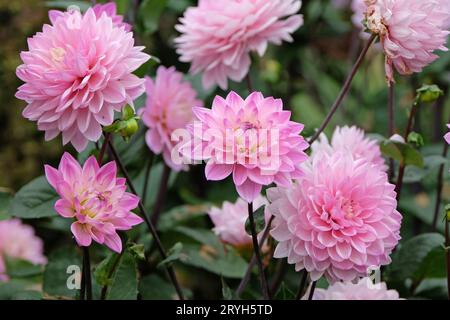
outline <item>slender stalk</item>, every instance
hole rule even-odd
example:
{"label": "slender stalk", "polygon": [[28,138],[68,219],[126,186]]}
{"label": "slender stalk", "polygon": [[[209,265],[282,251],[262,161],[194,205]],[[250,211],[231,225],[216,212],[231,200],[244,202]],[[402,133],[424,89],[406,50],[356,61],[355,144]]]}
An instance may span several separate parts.
{"label": "slender stalk", "polygon": [[[403,179],[406,166],[403,160],[400,164],[398,176],[396,186],[397,200],[399,202],[403,184]],[[408,136],[411,132],[413,127],[414,119],[417,112],[417,107],[418,107],[417,103],[414,103],[411,110],[407,126],[405,130],[404,137],[405,141],[407,141]]]}
{"label": "slender stalk", "polygon": [[79,299],[81,300],[85,300],[86,294],[86,283],[85,266],[85,257],[83,253],[82,270],[81,275],[80,292]]}
{"label": "slender stalk", "polygon": [[85,281],[85,288],[86,300],[92,300],[93,296],[92,295],[92,286],[91,269],[89,247],[82,247],[83,253],[83,266]]}
{"label": "slender stalk", "polygon": [[314,281],[313,283],[312,281],[311,288],[309,294],[308,300],[312,300],[314,295],[315,290],[317,282],[318,281]]}
{"label": "slender stalk", "polygon": [[111,136],[111,134],[109,133],[105,133],[104,138],[104,140],[98,156],[97,161],[100,166],[102,165],[103,159],[109,143]]}
{"label": "slender stalk", "polygon": [[[254,253],[250,261],[245,274],[240,283],[236,291],[236,295],[238,298],[242,294],[250,279],[252,270],[256,264],[257,260],[255,255]],[[260,251],[269,234],[272,222],[273,222],[274,216],[271,216],[262,236],[259,242],[259,249]]]}
{"label": "slender stalk", "polygon": [[303,269],[302,272],[299,288],[296,296],[296,300],[300,300],[303,296],[304,289],[307,281],[308,271],[307,273],[306,269]]}
{"label": "slender stalk", "polygon": [[250,227],[252,235],[252,239],[254,251],[256,258],[257,266],[258,264],[260,282],[264,300],[268,300],[270,298],[268,286],[260,251],[255,224],[253,213],[253,203],[248,203],[248,212]]}
{"label": "slender stalk", "polygon": [[445,219],[445,242],[446,250],[445,248],[446,256],[446,262],[447,276],[448,296],[449,301],[450,299],[450,252],[449,248],[450,244],[449,223],[449,222],[446,216]]}
{"label": "slender stalk", "polygon": [[[432,227],[434,231],[436,230],[440,207],[441,205],[442,195],[444,172],[445,164],[442,164],[439,169],[437,186],[436,197],[435,207]],[[444,141],[444,146],[442,154],[443,157],[446,158],[448,153],[449,147],[449,145],[445,142]],[[446,123],[450,123],[450,120]]]}
{"label": "slender stalk", "polygon": [[274,295],[276,295],[285,275],[287,271],[287,261],[284,259],[279,259],[270,287],[270,292]]}
{"label": "slender stalk", "polygon": [[[162,259],[166,259],[167,255],[165,250],[160,239],[156,229],[148,215],[144,205],[140,200],[138,204],[142,217],[148,228],[153,237],[155,243]],[[127,181],[128,186],[133,194],[138,195],[138,194],[126,169],[122,161],[115,148],[111,142],[108,143],[111,152],[119,167]],[[184,296],[182,292],[181,287],[176,277],[176,274],[171,266],[166,266],[167,272],[180,300],[184,300]]]}
{"label": "slender stalk", "polygon": [[151,170],[153,163],[154,154],[150,152],[148,162],[145,174],[144,187],[143,185],[142,199],[143,205],[145,205],[145,201],[147,196],[147,192],[148,186],[150,180]]}
{"label": "slender stalk", "polygon": [[353,79],[361,65],[370,47],[374,41],[377,35],[372,35],[367,43],[362,50],[345,81],[340,93],[330,110],[328,114],[320,127],[309,141],[310,145],[317,139],[327,126],[331,120],[333,116],[339,107],[346,96],[350,88]]}
{"label": "slender stalk", "polygon": [[249,71],[246,76],[246,80],[247,86],[249,93],[249,94],[253,92],[254,91],[253,88],[252,80],[250,75],[250,71]]}
{"label": "slender stalk", "polygon": [[[395,132],[394,108],[395,104],[394,83],[391,83],[389,87],[388,94],[388,136],[391,137]],[[393,178],[395,173],[394,170],[394,160],[393,158],[389,158],[389,179],[391,182]]]}
{"label": "slender stalk", "polygon": [[158,192],[153,208],[152,216],[151,217],[152,223],[156,226],[159,220],[159,219],[163,205],[164,204],[167,192],[168,182],[170,177],[171,169],[166,165],[164,165],[164,167],[160,182],[160,184]]}

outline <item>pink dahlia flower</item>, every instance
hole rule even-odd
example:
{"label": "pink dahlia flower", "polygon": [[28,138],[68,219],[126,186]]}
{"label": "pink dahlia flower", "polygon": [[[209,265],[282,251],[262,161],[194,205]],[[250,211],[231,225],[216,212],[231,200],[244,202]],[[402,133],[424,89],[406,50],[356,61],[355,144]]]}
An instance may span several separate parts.
{"label": "pink dahlia flower", "polygon": [[112,19],[114,25],[119,27],[123,27],[128,32],[132,30],[132,26],[129,24],[124,22],[123,16],[117,14],[117,10],[116,3],[114,2],[107,2],[109,3],[101,4],[96,4],[93,8],[94,11],[97,18],[100,18],[103,13],[104,13]]}
{"label": "pink dahlia flower", "polygon": [[8,276],[6,274],[6,268],[4,260],[5,257],[15,259],[25,260],[36,265],[45,264],[47,260],[43,253],[43,248],[44,248],[42,240],[36,236],[34,230],[31,226],[23,224],[20,220],[16,219],[0,221],[0,281],[4,281],[8,280]]}
{"label": "pink dahlia flower", "polygon": [[351,6],[353,13],[352,17],[352,21],[355,26],[360,29],[364,29],[364,26],[363,21],[365,18],[365,13],[367,9],[367,4],[366,6],[365,0],[352,0]]}
{"label": "pink dahlia flower", "polygon": [[25,118],[37,122],[39,130],[45,131],[45,139],[50,140],[62,132],[63,144],[70,142],[78,151],[82,151],[89,141],[97,141],[102,133],[102,125],[110,125],[114,119],[114,111],[119,111],[127,104],[133,104],[133,100],[144,92],[144,81],[131,73],[149,59],[148,55],[141,52],[145,47],[135,47],[132,33],[128,32],[122,27],[115,26],[112,19],[104,13],[98,18],[92,8],[83,15],[77,10],[49,14],[52,25],[44,25],[43,31],[28,39],[29,51],[20,53],[23,64],[17,68],[17,76],[26,83],[18,88],[16,97],[29,103],[23,112]]}
{"label": "pink dahlia flower", "polygon": [[188,8],[176,28],[181,34],[175,41],[177,46],[181,61],[191,63],[191,73],[203,72],[203,84],[206,89],[218,84],[223,90],[227,89],[227,78],[239,82],[245,77],[249,70],[251,62],[250,51],[256,51],[260,56],[264,54],[269,43],[279,45],[284,41],[292,41],[291,34],[303,24],[303,16],[296,14],[301,6],[301,0],[230,0],[226,1],[206,0],[200,0],[198,6]]}
{"label": "pink dahlia flower", "polygon": [[274,183],[287,187],[291,185],[291,180],[302,177],[301,163],[308,159],[304,151],[309,145],[300,134],[304,125],[290,121],[291,111],[283,111],[282,99],[266,98],[260,93],[254,92],[244,100],[233,91],[224,99],[217,95],[213,102],[212,109],[194,107],[193,112],[199,120],[189,127],[195,139],[187,144],[192,152],[192,157],[197,160],[207,160],[205,171],[206,179],[216,181],[224,179],[232,174],[234,183],[239,194],[245,201],[252,202],[261,192],[262,186]]}
{"label": "pink dahlia flower", "polygon": [[347,282],[337,282],[331,285],[326,289],[317,289],[314,291],[313,300],[400,300],[399,293],[395,290],[388,290],[385,282],[374,284],[370,278],[361,278],[357,283]]}
{"label": "pink dahlia flower", "polygon": [[342,280],[350,281],[360,276],[366,276],[369,268],[374,268],[391,263],[390,254],[400,240],[400,228],[402,217],[396,209],[397,204],[395,186],[389,183],[387,174],[363,159],[355,159],[347,152],[340,151],[330,155],[324,153],[314,156],[305,167],[305,175],[291,188],[273,188],[268,190],[268,198],[271,203],[268,207],[269,212],[275,217],[271,234],[279,242],[274,254],[277,259],[287,257],[288,263],[295,264],[296,270],[306,269],[313,280],[317,280],[323,275],[331,282]]}
{"label": "pink dahlia flower", "polygon": [[366,11],[367,25],[368,29],[380,37],[382,46],[386,56],[386,61],[385,66],[388,83],[394,82],[393,67],[402,75],[411,74],[415,72],[421,72],[423,68],[434,61],[439,57],[433,53],[437,50],[447,51],[448,50],[445,46],[449,32],[447,29],[448,24],[449,14],[442,9],[441,0],[364,0],[370,5]]}
{"label": "pink dahlia flower", "polygon": [[55,204],[55,209],[62,217],[75,219],[71,226],[71,230],[79,246],[90,246],[93,240],[108,247],[117,253],[122,251],[122,242],[116,230],[127,230],[144,221],[130,211],[137,207],[139,200],[137,196],[126,192],[127,187],[125,178],[116,178],[117,171],[115,162],[109,162],[100,168],[96,159],[92,156],[86,161],[83,167],[68,153],[64,153],[60,163],[58,169],[45,165],[45,172],[48,181],[61,197]]}
{"label": "pink dahlia flower", "polygon": [[323,134],[321,135],[319,140],[314,143],[311,147],[314,151],[313,154],[322,152],[326,152],[330,155],[335,152],[342,151],[350,153],[355,159],[363,159],[376,166],[381,170],[386,171],[387,169],[384,158],[382,157],[381,150],[376,140],[365,137],[364,131],[355,126],[350,127],[345,126],[343,127],[336,127],[331,140],[331,145],[328,141],[327,137]]}
{"label": "pink dahlia flower", "polygon": [[187,170],[187,166],[179,164],[172,160],[172,155],[175,145],[171,138],[172,133],[178,129],[184,128],[193,120],[194,116],[192,110],[193,106],[202,107],[204,103],[196,98],[196,92],[192,87],[189,82],[183,81],[183,75],[176,71],[174,67],[168,69],[162,66],[157,69],[157,75],[155,80],[148,78],[146,80],[146,87],[147,99],[145,108],[143,109],[142,118],[145,124],[149,129],[146,134],[146,140],[147,144],[152,151],[157,154],[162,154],[165,161],[174,171]]}
{"label": "pink dahlia flower", "polygon": [[[450,132],[448,132],[444,137],[447,143],[450,144]],[[450,130],[450,124],[447,124],[447,126]]]}
{"label": "pink dahlia flower", "polygon": [[[245,224],[248,217],[248,206],[247,202],[240,198],[235,203],[231,203],[227,201],[224,202],[222,208],[212,207],[208,213],[215,226],[213,230],[218,237],[224,242],[238,247],[250,245],[252,244],[252,239],[250,235],[248,235],[245,229]],[[259,195],[254,201],[253,207],[255,211],[262,206],[266,205],[267,201],[263,196]],[[266,222],[267,224],[270,215],[266,214]]]}

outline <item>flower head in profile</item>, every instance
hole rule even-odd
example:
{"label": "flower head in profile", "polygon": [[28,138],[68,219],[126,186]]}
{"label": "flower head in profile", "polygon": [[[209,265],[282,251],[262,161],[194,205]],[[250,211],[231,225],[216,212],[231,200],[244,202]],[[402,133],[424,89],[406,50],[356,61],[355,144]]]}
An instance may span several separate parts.
{"label": "flower head in profile", "polygon": [[22,64],[17,69],[17,76],[26,83],[19,87],[16,97],[25,101],[28,105],[23,112],[24,117],[33,121],[37,121],[38,129],[45,132],[45,140],[51,140],[62,132],[63,144],[71,142],[77,151],[82,151],[89,141],[97,141],[102,133],[102,126],[110,125],[114,119],[114,112],[119,111],[127,104],[133,104],[133,100],[144,92],[144,81],[131,73],[149,59],[148,55],[141,51],[145,48],[134,46],[133,34],[126,31],[124,27],[115,25],[112,18],[105,13],[97,17],[96,13],[91,7],[84,15],[74,8],[66,12],[50,11],[51,25],[44,25],[43,30],[27,40],[29,50],[21,53]]}
{"label": "flower head in profile", "polygon": [[303,24],[303,17],[297,13],[301,6],[301,0],[230,0],[226,1],[206,0],[200,0],[198,6],[188,8],[176,28],[181,34],[175,41],[177,45],[177,52],[181,56],[180,60],[184,62],[191,62],[191,73],[203,72],[203,84],[205,88],[209,88],[216,84],[223,89],[227,88],[229,79],[240,82],[248,72],[251,64],[250,53],[255,50],[261,57],[265,52],[269,43],[279,45],[284,41],[292,41],[291,34]]}
{"label": "flower head in profile", "polygon": [[0,221],[0,281],[7,281],[8,279],[5,261],[4,260],[5,258],[12,259],[17,259],[24,260],[36,265],[46,264],[47,260],[43,253],[44,246],[42,240],[36,236],[34,230],[31,226],[24,224],[18,219],[12,219]]}
{"label": "flower head in profile", "polygon": [[[215,207],[211,208],[208,213],[214,225],[214,229],[213,230],[218,237],[224,242],[237,247],[243,247],[252,244],[252,237],[245,231],[245,226],[248,216],[248,203],[240,198],[235,203],[231,203],[227,201],[224,202],[221,208]],[[253,207],[255,211],[267,204],[267,200],[263,196],[259,195],[254,201]],[[268,221],[268,216],[266,213],[266,224]]]}
{"label": "flower head in profile", "polygon": [[239,195],[248,202],[252,202],[261,192],[262,186],[274,183],[288,187],[292,179],[296,179],[302,176],[301,163],[308,159],[304,151],[309,145],[300,134],[304,126],[290,120],[291,112],[283,110],[282,99],[266,98],[260,93],[254,92],[244,100],[233,91],[224,99],[218,96],[214,99],[212,109],[194,107],[193,111],[198,120],[189,127],[194,137],[187,145],[193,159],[207,161],[205,172],[207,180],[220,181],[231,175]]}
{"label": "flower head in profile", "polygon": [[365,14],[367,27],[372,33],[376,34],[380,37],[382,47],[386,56],[385,66],[387,79],[389,83],[394,82],[394,67],[400,74],[405,75],[420,72],[425,67],[437,59],[438,57],[434,52],[438,50],[446,51],[448,50],[445,46],[449,33],[448,28],[449,13],[443,8],[442,0],[364,0],[368,6]]}
{"label": "flower head in profile", "polygon": [[184,128],[193,120],[194,116],[192,110],[193,106],[202,107],[204,103],[196,98],[197,94],[188,81],[183,81],[183,75],[176,71],[174,67],[168,68],[162,66],[158,68],[155,80],[148,78],[146,80],[146,88],[147,98],[145,108],[142,109],[142,118],[145,124],[149,129],[146,134],[146,140],[147,144],[152,151],[157,154],[162,154],[165,162],[174,170],[178,171],[187,169],[187,166],[176,164],[172,159],[172,154],[175,144],[171,138],[172,133],[177,129]]}
{"label": "flower head in profile", "polygon": [[317,289],[314,291],[313,300],[400,300],[399,293],[395,290],[388,290],[385,282],[374,284],[371,279],[366,277],[359,279],[356,283],[348,282],[337,282],[331,285],[326,289]]}
{"label": "flower head in profile", "polygon": [[390,255],[400,239],[400,226],[402,218],[397,209],[395,186],[389,183],[387,174],[362,158],[356,160],[349,152],[339,151],[329,155],[324,152],[312,157],[310,162],[304,167],[305,175],[291,188],[271,188],[267,193],[270,204],[267,209],[275,217],[271,234],[279,242],[273,257],[280,258],[287,257],[289,263],[294,264],[297,271],[306,269],[314,281],[323,275],[331,282],[342,280],[350,281],[360,276],[366,276],[369,268],[376,268],[390,263]]}
{"label": "flower head in profile", "polygon": [[122,242],[116,231],[130,229],[144,220],[131,212],[129,212],[137,207],[139,200],[137,196],[126,192],[126,179],[116,177],[117,171],[115,162],[110,162],[99,168],[97,160],[92,156],[88,158],[83,167],[68,153],[64,153],[60,163],[58,169],[45,165],[45,171],[48,182],[57,192],[61,198],[55,204],[55,209],[60,216],[75,219],[71,226],[71,230],[79,246],[90,246],[93,240],[108,247],[117,253],[122,251]]}
{"label": "flower head in profile", "polygon": [[381,170],[386,171],[387,167],[384,158],[382,157],[381,150],[376,140],[366,137],[363,130],[355,126],[350,127],[346,126],[342,127],[336,127],[332,137],[330,144],[325,134],[321,134],[320,139],[314,143],[311,147],[314,150],[314,154],[322,152],[326,152],[330,155],[335,152],[342,151],[350,153],[355,159],[363,159],[376,166]]}
{"label": "flower head in profile", "polygon": [[[448,132],[444,137],[444,138],[449,145],[450,143],[450,132]],[[447,126],[450,130],[450,124],[447,124]]]}

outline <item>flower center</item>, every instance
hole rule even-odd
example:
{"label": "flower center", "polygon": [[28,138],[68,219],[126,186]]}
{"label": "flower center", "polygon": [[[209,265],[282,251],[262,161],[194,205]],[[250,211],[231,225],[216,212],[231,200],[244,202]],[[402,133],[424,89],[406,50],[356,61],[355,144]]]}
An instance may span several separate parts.
{"label": "flower center", "polygon": [[61,63],[63,60],[66,52],[63,48],[59,47],[55,47],[55,48],[50,49],[50,54],[53,61],[57,63]]}
{"label": "flower center", "polygon": [[252,123],[248,121],[245,121],[241,126],[240,128],[244,131],[253,130],[253,129],[257,129],[257,127]]}

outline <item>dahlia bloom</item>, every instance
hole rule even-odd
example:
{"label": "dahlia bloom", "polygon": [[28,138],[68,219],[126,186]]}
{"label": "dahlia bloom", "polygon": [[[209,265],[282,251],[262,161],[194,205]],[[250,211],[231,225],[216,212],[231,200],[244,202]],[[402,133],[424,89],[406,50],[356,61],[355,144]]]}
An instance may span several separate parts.
{"label": "dahlia bloom", "polygon": [[[245,229],[245,224],[248,217],[248,203],[240,198],[235,203],[231,203],[227,201],[224,202],[221,208],[213,207],[209,210],[208,214],[215,226],[213,229],[214,233],[224,242],[239,247],[246,246],[252,244],[252,239],[250,235],[248,235]],[[253,207],[254,211],[267,204],[267,199],[260,195],[254,200]],[[267,213],[265,217],[267,223],[269,219],[269,215]]]}
{"label": "dahlia bloom", "polygon": [[125,178],[116,178],[117,171],[115,162],[110,162],[99,168],[97,160],[92,156],[86,161],[83,167],[68,153],[64,153],[60,163],[58,169],[45,165],[45,172],[48,181],[61,197],[55,204],[55,209],[62,217],[75,219],[71,226],[71,230],[79,246],[90,246],[93,240],[108,247],[117,253],[122,251],[122,242],[116,231],[121,230],[128,230],[143,221],[140,217],[130,212],[137,207],[139,200],[137,196],[126,192],[127,187]]}
{"label": "dahlia bloom", "polygon": [[313,300],[400,300],[399,293],[395,290],[388,290],[385,282],[374,284],[371,279],[366,277],[359,279],[357,283],[347,282],[337,282],[331,285],[326,289],[317,289],[314,291]]}
{"label": "dahlia bloom", "polygon": [[17,76],[26,83],[18,88],[16,97],[27,102],[28,106],[23,110],[23,117],[33,121],[37,121],[38,129],[45,132],[45,140],[51,140],[62,132],[63,144],[71,142],[78,152],[83,150],[89,141],[97,141],[102,133],[102,126],[110,125],[114,119],[114,111],[120,111],[127,103],[133,105],[133,100],[144,92],[144,81],[131,73],[149,59],[148,55],[142,52],[145,47],[135,47],[132,33],[125,31],[124,27],[114,25],[113,20],[106,13],[98,17],[93,9],[89,9],[84,15],[74,9],[65,12],[52,11],[49,15],[52,24],[43,26],[43,31],[28,39],[29,51],[20,53],[23,64],[17,68]]}
{"label": "dahlia bloom", "polygon": [[331,140],[331,145],[325,135],[326,134],[321,134],[320,139],[315,142],[311,147],[314,151],[313,154],[321,152],[326,152],[329,154],[339,151],[349,152],[355,159],[363,159],[376,166],[381,170],[386,171],[387,169],[384,158],[382,157],[381,150],[376,140],[365,137],[365,134],[363,130],[355,126],[350,127],[345,126],[343,127],[336,127]]}
{"label": "dahlia bloom", "polygon": [[305,175],[291,189],[273,188],[267,191],[268,198],[271,203],[268,207],[269,212],[275,217],[271,234],[279,242],[274,254],[276,258],[288,257],[288,263],[294,264],[297,271],[306,269],[313,280],[318,280],[323,274],[331,283],[341,280],[350,281],[360,276],[366,276],[369,268],[376,268],[390,263],[390,254],[400,240],[400,226],[402,217],[396,209],[397,204],[395,186],[389,183],[387,174],[363,159],[355,159],[349,152],[339,151],[329,155],[324,152],[311,158],[310,162],[304,166]]}
{"label": "dahlia bloom", "polygon": [[181,61],[192,63],[190,72],[195,73],[203,72],[203,84],[205,88],[209,88],[216,84],[225,90],[228,86],[227,79],[239,82],[245,77],[249,70],[251,62],[250,52],[255,51],[261,56],[263,56],[269,43],[279,45],[284,41],[292,42],[291,34],[303,24],[303,17],[297,13],[301,6],[301,0],[230,0],[226,1],[206,0],[200,0],[197,7],[188,8],[176,28],[181,34],[175,41]]}
{"label": "dahlia bloom", "polygon": [[353,24],[358,28],[360,29],[364,29],[363,21],[365,18],[365,13],[367,9],[367,4],[366,6],[365,0],[352,0],[351,4],[351,8],[353,12],[352,19]]}
{"label": "dahlia bloom", "polygon": [[232,173],[234,183],[240,196],[248,202],[252,202],[261,192],[262,186],[274,183],[282,186],[289,187],[292,179],[296,179],[302,177],[301,163],[308,159],[304,151],[309,145],[300,134],[304,125],[290,121],[291,111],[282,111],[283,105],[281,99],[266,98],[260,93],[254,92],[244,100],[233,91],[224,99],[217,95],[213,102],[212,109],[193,107],[193,111],[198,120],[188,127],[194,137],[194,141],[188,142],[181,150],[187,146],[194,160],[207,160],[205,171],[207,180],[221,181]]}
{"label": "dahlia bloom", "polygon": [[449,13],[442,9],[441,0],[365,0],[369,5],[366,12],[367,26],[370,31],[380,37],[382,46],[386,56],[385,68],[388,82],[390,83],[394,81],[394,75],[393,66],[402,75],[411,74],[415,72],[421,72],[423,68],[430,64],[438,58],[434,51],[439,50],[446,51],[448,50],[445,46],[449,32],[447,29],[448,25]]}
{"label": "dahlia bloom", "polygon": [[[448,132],[444,137],[447,143],[450,144],[450,132]],[[450,130],[450,124],[447,124],[447,126]]]}
{"label": "dahlia bloom", "polygon": [[109,3],[102,4],[98,4],[94,5],[92,9],[93,9],[97,18],[100,18],[103,13],[104,13],[111,18],[114,25],[119,27],[123,27],[128,32],[132,30],[132,26],[129,24],[124,22],[123,20],[123,16],[117,14],[117,10],[116,3],[114,2],[107,2]]}
{"label": "dahlia bloom", "polygon": [[160,66],[157,71],[156,79],[146,78],[146,91],[147,95],[146,106],[142,109],[142,118],[145,124],[149,129],[146,134],[146,142],[150,149],[156,154],[162,153],[165,162],[175,171],[187,170],[187,166],[175,163],[172,159],[171,155],[175,145],[171,138],[173,131],[177,129],[183,128],[193,120],[194,116],[192,110],[194,106],[202,107],[204,103],[196,98],[196,92],[192,87],[189,82],[183,81],[183,75],[176,71],[174,67],[168,68]]}
{"label": "dahlia bloom", "polygon": [[16,259],[24,260],[36,265],[46,264],[47,260],[43,253],[43,248],[44,248],[42,240],[36,236],[34,230],[31,226],[23,224],[19,219],[13,219],[7,220],[0,221],[0,281],[7,281],[8,277],[6,274],[6,268],[4,260],[5,257]]}

